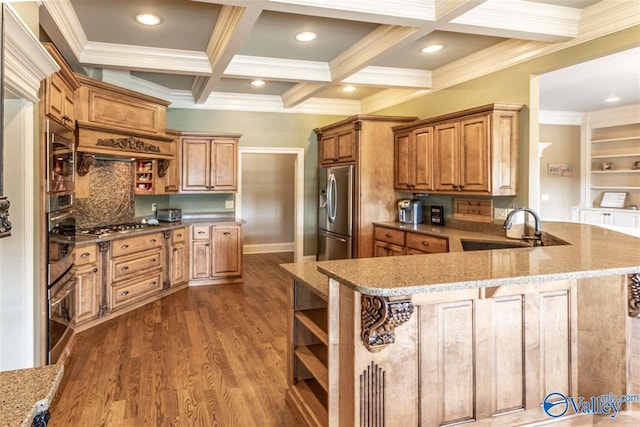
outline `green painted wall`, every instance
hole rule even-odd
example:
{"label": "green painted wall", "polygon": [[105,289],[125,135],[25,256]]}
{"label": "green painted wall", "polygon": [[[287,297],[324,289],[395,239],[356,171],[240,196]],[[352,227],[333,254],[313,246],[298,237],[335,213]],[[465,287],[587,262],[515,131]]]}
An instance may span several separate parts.
{"label": "green painted wall", "polygon": [[[240,140],[240,147],[281,147],[305,149],[304,223],[304,255],[315,255],[317,246],[317,220],[316,216],[317,178],[317,142],[313,129],[342,119],[346,116],[243,112],[201,110],[193,109],[177,109],[169,108],[167,115],[167,128],[184,131],[221,132],[238,132],[243,134]],[[151,203],[158,203],[159,207],[180,207],[186,212],[221,211],[230,211],[224,208],[226,200],[233,200],[233,196],[225,195],[177,195],[173,196],[136,196],[136,215],[150,215]]]}
{"label": "green painted wall", "polygon": [[[496,102],[515,103],[525,105],[519,116],[518,138],[519,142],[518,156],[518,195],[514,197],[494,197],[494,207],[502,208],[509,207],[514,203],[525,206],[528,202],[529,152],[529,133],[530,77],[583,62],[640,44],[640,26],[632,28],[616,33],[539,58],[442,90],[427,94],[419,98],[375,112],[375,114],[400,115],[413,115],[424,118]],[[444,205],[446,212],[450,215],[452,208],[452,197],[444,196],[430,196],[423,199],[425,204]]]}

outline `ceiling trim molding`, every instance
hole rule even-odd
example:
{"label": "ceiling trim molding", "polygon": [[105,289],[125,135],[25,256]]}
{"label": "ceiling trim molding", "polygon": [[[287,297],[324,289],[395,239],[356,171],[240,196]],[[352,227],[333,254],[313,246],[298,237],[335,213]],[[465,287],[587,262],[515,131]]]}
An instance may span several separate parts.
{"label": "ceiling trim molding", "polygon": [[217,20],[206,49],[206,54],[209,59],[211,68],[211,74],[207,79],[200,78],[195,80],[192,86],[192,92],[199,103],[205,102],[212,90],[232,61],[234,56],[248,36],[261,13],[262,9],[258,4],[250,7],[223,5]]}
{"label": "ceiling trim molding", "polygon": [[203,75],[211,73],[211,65],[207,56],[204,52],[130,45],[89,41],[80,57],[80,62],[84,64],[99,65],[117,68],[124,68],[139,71],[173,72],[178,74]]}
{"label": "ceiling trim molding", "polygon": [[11,5],[7,3],[5,18],[5,79],[6,89],[15,96],[26,99],[34,103],[39,101],[39,93],[41,81],[61,69],[60,68],[16,12]]}
{"label": "ceiling trim molding", "polygon": [[89,41],[70,0],[58,0],[56,1],[44,1],[42,4],[46,9],[69,46],[75,56],[76,60],[79,60],[85,48]]}
{"label": "ceiling trim molding", "polygon": [[286,59],[240,55],[235,55],[230,63],[224,72],[224,77],[241,77],[264,78],[287,81],[306,81],[327,82],[331,82],[331,74],[329,68],[329,64],[325,62]]}
{"label": "ceiling trim molding", "polygon": [[528,33],[538,35],[534,40],[547,41],[563,41],[578,34],[578,26],[582,10],[573,8],[530,2],[517,2],[510,0],[488,0],[451,21],[451,28],[456,25],[469,26],[475,28],[491,28],[497,30],[493,35],[505,37],[504,29],[510,32],[514,31],[521,35]]}
{"label": "ceiling trim molding", "polygon": [[281,97],[283,103],[286,108],[291,108],[312,97],[312,96],[327,85],[325,83],[305,82],[307,83],[298,83],[286,91]]}
{"label": "ceiling trim molding", "polygon": [[582,125],[584,113],[580,112],[567,111],[551,110],[539,110],[539,118],[538,120],[539,124],[550,125],[567,125],[578,126]]}
{"label": "ceiling trim molding", "polygon": [[430,88],[432,83],[431,70],[410,69],[387,67],[370,66],[342,80],[342,83],[356,84],[372,86],[395,86],[409,88]]}
{"label": "ceiling trim molding", "polygon": [[638,118],[640,115],[640,104],[633,104],[631,105],[616,107],[607,109],[597,110],[585,113],[583,123],[584,124],[591,128],[629,124],[638,122]]}
{"label": "ceiling trim molding", "polygon": [[369,96],[360,101],[363,114],[369,114],[418,97],[425,95],[432,91],[428,89],[414,90],[416,89],[387,89]]}
{"label": "ceiling trim molding", "polygon": [[582,18],[578,27],[578,38],[589,40],[618,31],[638,25],[640,25],[640,9],[636,0],[625,0],[627,1],[607,2],[602,1],[584,9],[582,13]]}

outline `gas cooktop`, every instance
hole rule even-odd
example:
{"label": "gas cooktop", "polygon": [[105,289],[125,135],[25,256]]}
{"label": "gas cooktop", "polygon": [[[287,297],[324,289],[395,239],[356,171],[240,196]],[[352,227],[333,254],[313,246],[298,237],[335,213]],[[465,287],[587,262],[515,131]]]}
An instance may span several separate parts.
{"label": "gas cooktop", "polygon": [[125,223],[110,225],[99,226],[87,228],[77,228],[77,235],[86,235],[103,237],[115,234],[120,234],[138,230],[150,228],[159,226],[157,224],[153,224],[132,222],[127,222]]}

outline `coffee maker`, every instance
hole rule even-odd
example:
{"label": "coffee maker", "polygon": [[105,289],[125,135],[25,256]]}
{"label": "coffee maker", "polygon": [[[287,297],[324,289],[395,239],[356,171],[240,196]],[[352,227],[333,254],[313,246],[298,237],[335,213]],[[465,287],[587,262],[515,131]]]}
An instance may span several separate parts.
{"label": "coffee maker", "polygon": [[400,223],[414,224],[418,224],[422,223],[422,200],[418,199],[403,199],[398,202],[398,215]]}

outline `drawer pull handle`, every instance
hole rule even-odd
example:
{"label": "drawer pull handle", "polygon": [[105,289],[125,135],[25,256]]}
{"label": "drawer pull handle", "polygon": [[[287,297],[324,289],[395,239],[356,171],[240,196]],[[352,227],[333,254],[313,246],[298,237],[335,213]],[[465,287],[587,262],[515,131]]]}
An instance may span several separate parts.
{"label": "drawer pull handle", "polygon": [[121,296],[127,296],[129,293],[129,291],[125,291],[121,293]]}
{"label": "drawer pull handle", "polygon": [[98,269],[97,268],[93,268],[92,271],[93,273],[97,273],[98,271]]}
{"label": "drawer pull handle", "polygon": [[232,233],[229,232],[223,232],[223,235],[228,236]]}
{"label": "drawer pull handle", "polygon": [[203,231],[199,231],[198,234],[205,234],[205,232]]}
{"label": "drawer pull handle", "polygon": [[81,258],[85,258],[91,255],[89,254],[91,253],[83,253],[82,255],[81,253]]}
{"label": "drawer pull handle", "polygon": [[390,238],[393,236],[389,233],[386,233],[385,236],[386,238]]}
{"label": "drawer pull handle", "polygon": [[122,244],[121,249],[125,250],[125,249],[129,248],[129,245],[125,245],[127,244],[123,245]]}
{"label": "drawer pull handle", "polygon": [[155,281],[152,282],[148,285],[151,287],[152,287],[156,286],[157,282]]}
{"label": "drawer pull handle", "polygon": [[428,246],[430,245],[429,242],[425,241],[423,241],[420,243],[424,246]]}
{"label": "drawer pull handle", "polygon": [[154,263],[158,260],[155,259],[152,259],[151,258],[150,263]]}
{"label": "drawer pull handle", "polygon": [[182,234],[177,234],[177,237],[180,238],[182,237]]}
{"label": "drawer pull handle", "polygon": [[206,243],[205,246],[208,247],[211,245],[208,243]]}
{"label": "drawer pull handle", "polygon": [[121,271],[126,271],[130,268],[127,266],[125,266],[121,268]]}
{"label": "drawer pull handle", "polygon": [[153,244],[156,243],[156,239],[153,239],[149,240],[149,243]]}
{"label": "drawer pull handle", "polygon": [[173,252],[177,252],[179,250],[177,248],[173,248]]}

